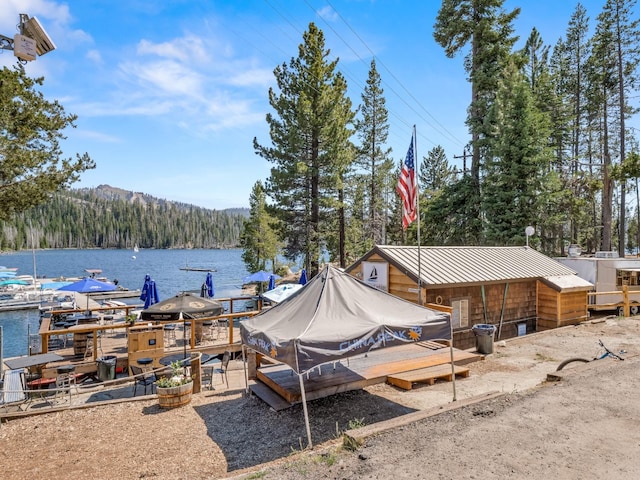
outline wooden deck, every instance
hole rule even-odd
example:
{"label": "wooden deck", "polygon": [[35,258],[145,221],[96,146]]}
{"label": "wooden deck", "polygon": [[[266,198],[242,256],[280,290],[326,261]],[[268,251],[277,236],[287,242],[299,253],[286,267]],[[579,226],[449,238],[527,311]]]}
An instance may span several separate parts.
{"label": "wooden deck", "polygon": [[[73,334],[69,334],[67,341],[57,348],[48,350],[63,356],[64,361],[48,364],[42,368],[42,377],[46,379],[55,379],[57,375],[57,368],[62,365],[73,364],[76,372],[93,376],[97,375],[97,359],[101,357],[116,356],[116,373],[128,372],[128,364],[131,356],[128,352],[127,328],[123,325],[116,325],[116,329],[107,329],[97,338],[92,339],[89,343],[89,348],[84,347],[80,353],[72,338]],[[187,352],[200,352],[215,355],[220,355],[227,351],[238,352],[242,350],[239,342],[229,343],[228,336],[221,336],[215,339],[205,338],[192,349],[189,344],[189,335],[187,332]],[[183,352],[185,340],[183,331],[180,325],[174,339],[163,342],[160,356],[164,356]],[[73,332],[83,331],[92,332],[98,329],[104,329],[105,325],[95,326],[91,325],[86,327],[78,326],[66,330]],[[235,338],[239,338],[239,327],[232,327]]]}
{"label": "wooden deck", "polygon": [[[433,342],[423,342],[416,344],[388,348],[373,352],[365,356],[353,357],[334,364],[325,364],[303,375],[306,399],[312,400],[347,391],[360,389],[372,385],[386,382],[389,376],[398,375],[408,372],[441,365],[448,365],[451,374],[450,364],[451,356],[449,347]],[[257,372],[257,379],[279,395],[286,403],[278,402],[274,405],[264,393],[264,389],[252,387],[252,391],[276,410],[301,402],[301,394],[298,375],[284,363],[260,367]],[[454,365],[462,365],[480,360],[485,356],[453,348]]]}
{"label": "wooden deck", "polygon": [[426,383],[430,385],[434,384],[436,380],[440,379],[448,381],[452,381],[453,375],[464,377],[469,377],[469,369],[455,364],[454,363],[453,370],[450,364],[442,364],[410,371],[387,376],[387,382],[390,384],[406,390],[411,390],[414,383]]}

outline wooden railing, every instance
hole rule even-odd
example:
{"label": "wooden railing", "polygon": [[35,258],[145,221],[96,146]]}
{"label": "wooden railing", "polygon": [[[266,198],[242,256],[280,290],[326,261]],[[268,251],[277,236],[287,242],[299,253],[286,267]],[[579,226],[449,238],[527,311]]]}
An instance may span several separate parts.
{"label": "wooden railing", "polygon": [[[51,330],[51,319],[58,315],[88,312],[111,311],[124,310],[125,319],[129,314],[131,310],[140,309],[140,305],[114,306],[94,308],[90,309],[60,310],[51,311],[51,317],[44,317],[40,325],[39,334],[41,338],[42,353],[48,353],[49,340],[51,336],[74,334],[93,334],[93,347],[92,352],[94,361],[97,361],[98,347],[98,339],[99,333],[108,330],[118,330],[127,329],[133,326],[139,326],[149,322],[141,319],[134,323],[119,323],[78,325],[66,328]],[[228,321],[228,344],[234,344],[234,320],[246,318],[256,315],[261,311],[262,303],[258,301],[258,310],[233,312],[234,302],[253,300],[253,297],[218,298],[216,301],[229,304],[229,312],[213,317],[204,317],[196,319],[185,319],[184,322],[190,322],[193,327],[204,322],[224,320]],[[196,334],[197,328],[190,328],[190,348],[194,349],[197,343]],[[161,323],[181,323],[181,321],[168,321],[164,322],[151,322],[156,324]],[[96,321],[100,320],[96,316]]]}
{"label": "wooden railing", "polygon": [[[629,295],[629,289],[627,285],[623,286],[621,291],[599,292],[588,292],[588,308],[594,310],[598,309],[602,310],[609,309],[616,309],[619,307],[623,307],[623,315],[627,317],[631,315],[631,306],[634,302],[631,301]],[[598,304],[597,299],[598,296],[606,296],[604,295],[620,298],[619,302],[604,303]]]}

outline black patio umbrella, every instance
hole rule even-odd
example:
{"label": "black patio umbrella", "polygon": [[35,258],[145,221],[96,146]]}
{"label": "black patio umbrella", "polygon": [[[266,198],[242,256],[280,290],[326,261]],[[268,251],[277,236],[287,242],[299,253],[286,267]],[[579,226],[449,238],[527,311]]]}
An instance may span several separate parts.
{"label": "black patio umbrella", "polygon": [[186,291],[175,296],[159,302],[141,311],[141,320],[161,321],[165,322],[216,316],[224,313],[224,307],[220,302],[195,295]]}
{"label": "black patio umbrella", "polygon": [[[198,296],[187,292],[183,292],[175,296],[159,302],[142,311],[141,316],[141,320],[167,322],[184,322],[184,320],[218,316],[224,312],[224,308],[220,302]],[[186,329],[183,329],[184,341],[184,358],[187,359],[186,348]]]}

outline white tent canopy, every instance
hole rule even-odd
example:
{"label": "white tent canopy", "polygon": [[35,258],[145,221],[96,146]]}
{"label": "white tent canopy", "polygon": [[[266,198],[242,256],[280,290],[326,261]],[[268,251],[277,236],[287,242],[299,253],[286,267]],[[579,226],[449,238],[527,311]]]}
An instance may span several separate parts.
{"label": "white tent canopy", "polygon": [[243,344],[269,357],[284,363],[298,373],[305,415],[309,445],[311,441],[304,386],[303,373],[319,365],[382,348],[428,340],[442,339],[451,340],[452,336],[449,314],[420,306],[376,289],[334,267],[328,266],[295,294],[272,308],[239,323]]}
{"label": "white tent canopy", "polygon": [[301,290],[276,306],[240,323],[242,342],[251,348],[288,365],[298,373],[304,372],[321,364],[364,353],[376,349],[434,339],[451,339],[450,318],[449,314],[420,306],[371,287],[352,276],[333,267],[328,266]]}

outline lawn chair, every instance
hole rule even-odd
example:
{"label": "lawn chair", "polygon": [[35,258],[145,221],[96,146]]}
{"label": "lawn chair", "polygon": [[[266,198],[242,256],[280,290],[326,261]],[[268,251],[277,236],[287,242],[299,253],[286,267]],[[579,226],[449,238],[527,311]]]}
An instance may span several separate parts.
{"label": "lawn chair", "polygon": [[2,395],[0,398],[0,406],[4,407],[6,412],[11,407],[17,406],[19,409],[30,400],[26,392],[26,381],[25,374],[23,369],[16,369],[14,370],[8,370],[5,372],[2,387]]}

